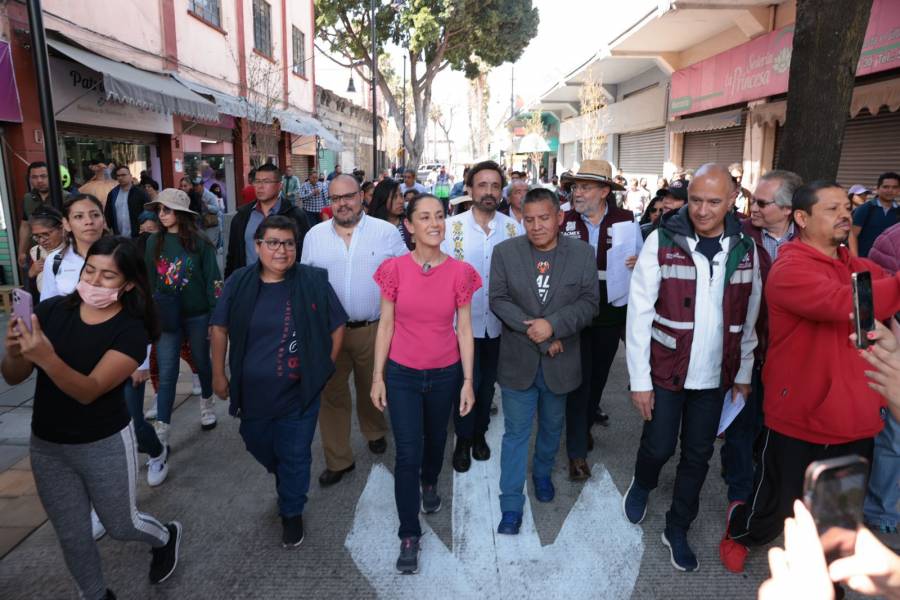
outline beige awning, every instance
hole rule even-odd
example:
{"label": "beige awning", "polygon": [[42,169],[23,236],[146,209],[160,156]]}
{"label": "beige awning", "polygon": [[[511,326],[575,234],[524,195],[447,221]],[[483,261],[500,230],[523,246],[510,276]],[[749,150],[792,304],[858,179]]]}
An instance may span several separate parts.
{"label": "beige awning", "polygon": [[851,118],[855,117],[865,108],[873,115],[878,113],[881,107],[887,107],[892,113],[900,108],[900,80],[894,79],[857,87],[854,91],[851,102],[850,113]]}
{"label": "beige awning", "polygon": [[750,122],[754,125],[758,126],[769,125],[771,126],[777,123],[783,125],[786,119],[786,101],[779,101],[777,102],[763,104],[752,107],[749,116]]}
{"label": "beige awning", "polygon": [[742,122],[742,109],[735,110],[696,117],[675,120],[669,122],[667,127],[670,133],[680,133],[719,130],[740,126]]}

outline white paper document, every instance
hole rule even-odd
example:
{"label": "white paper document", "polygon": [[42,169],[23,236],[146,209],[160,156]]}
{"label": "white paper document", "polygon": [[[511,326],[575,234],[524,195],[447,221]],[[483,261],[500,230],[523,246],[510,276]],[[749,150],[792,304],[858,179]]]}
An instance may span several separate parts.
{"label": "white paper document", "polygon": [[610,304],[619,307],[627,304],[632,271],[625,266],[625,259],[639,254],[643,244],[643,240],[638,223],[633,221],[613,224],[611,228],[612,246],[607,252],[607,264],[606,275],[607,297]]}
{"label": "white paper document", "polygon": [[732,392],[730,388],[725,394],[717,435],[721,435],[725,431],[738,415],[745,406],[745,400],[742,394],[737,395],[735,402],[732,402]]}

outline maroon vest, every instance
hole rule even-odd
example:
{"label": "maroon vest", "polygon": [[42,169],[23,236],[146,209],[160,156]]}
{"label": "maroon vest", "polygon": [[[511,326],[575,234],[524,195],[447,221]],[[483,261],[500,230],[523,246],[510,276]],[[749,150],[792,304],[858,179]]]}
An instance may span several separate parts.
{"label": "maroon vest", "polygon": [[[697,270],[684,238],[674,239],[669,231],[660,226],[658,256],[661,278],[651,333],[651,375],[654,385],[673,391],[683,390],[689,366],[695,315]],[[753,284],[754,241],[742,233],[731,245],[726,260],[723,305],[723,350],[720,385],[724,389],[732,386],[741,362],[741,342]]]}

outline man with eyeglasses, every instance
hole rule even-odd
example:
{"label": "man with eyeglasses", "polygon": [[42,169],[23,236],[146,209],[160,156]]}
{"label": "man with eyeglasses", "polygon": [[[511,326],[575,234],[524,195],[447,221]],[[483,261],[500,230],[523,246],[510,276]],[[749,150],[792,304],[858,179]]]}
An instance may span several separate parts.
{"label": "man with eyeglasses", "polygon": [[335,372],[323,390],[319,422],[326,467],[318,480],[323,487],[338,483],[355,465],[350,439],[352,400],[348,381],[352,371],[354,379],[357,413],[360,429],[372,454],[383,454],[388,446],[385,437],[388,430],[383,413],[374,406],[369,397],[374,369],[374,348],[380,313],[380,291],[372,276],[384,260],[407,253],[407,249],[397,228],[386,221],[368,216],[363,211],[363,198],[358,180],[349,175],[339,174],[331,182],[329,188],[333,218],[314,226],[304,240],[301,263],[326,270],[330,282],[348,315],[343,345],[336,359]]}
{"label": "man with eyeglasses", "polygon": [[38,207],[44,205],[51,205],[48,169],[46,162],[39,161],[28,164],[27,173],[29,189],[22,200],[23,216],[19,229],[18,264],[24,269],[27,265],[27,260],[31,239],[31,229],[29,223],[29,215]]}
{"label": "man with eyeglasses", "polygon": [[297,194],[303,209],[305,209],[312,225],[321,222],[321,212],[324,207],[329,205],[328,188],[325,182],[319,181],[319,174],[314,171],[309,174],[309,180],[300,185]]}
{"label": "man with eyeglasses", "polygon": [[282,201],[281,189],[282,185],[282,176],[277,166],[267,163],[257,168],[254,175],[253,186],[257,201],[240,207],[232,220],[229,236],[228,252],[226,258],[225,275],[226,279],[231,273],[244,266],[255,263],[258,259],[257,246],[255,239],[256,230],[266,217],[278,215],[292,218],[297,224],[299,245],[301,244],[310,227],[306,211],[302,208],[293,206],[286,201]]}
{"label": "man with eyeglasses", "polygon": [[758,252],[752,239],[741,231],[741,225],[732,211],[738,189],[726,168],[710,163],[699,168],[689,185],[687,206],[663,218],[661,226],[646,239],[631,278],[626,329],[626,354],[632,402],[645,422],[637,453],[633,479],[622,501],[626,518],[636,525],[644,520],[650,494],[657,486],[662,468],[673,455],[680,438],[681,454],[675,477],[673,496],[662,537],[674,569],[691,572],[700,566],[686,536],[699,511],[699,498],[713,450],[726,391],[732,390],[732,398],[749,396],[755,346],[757,342],[755,327],[762,297]]}
{"label": "man with eyeglasses", "polygon": [[[595,259],[600,298],[599,311],[590,325],[581,331],[580,350],[583,376],[580,386],[568,396],[566,411],[566,442],[569,461],[569,478],[573,481],[584,481],[592,476],[586,459],[587,455],[594,447],[590,429],[594,421],[607,426],[608,416],[600,410],[600,402],[625,324],[626,306],[616,307],[609,303],[606,286],[607,252],[612,245],[612,224],[633,221],[635,216],[629,211],[618,208],[612,192],[624,190],[623,186],[613,180],[611,164],[602,160],[584,160],[577,172],[563,175],[562,184],[571,183],[571,203],[573,208],[566,212],[561,227],[561,234],[582,240],[591,246]],[[632,266],[637,257],[630,257],[625,266]]]}
{"label": "man with eyeglasses", "polygon": [[108,193],[104,210],[107,226],[116,235],[135,238],[139,235],[139,223],[138,218],[144,207],[150,200],[146,193],[141,186],[134,185],[134,181],[129,169],[125,164],[116,167],[113,173],[118,185]]}
{"label": "man with eyeglasses", "polygon": [[[254,240],[259,258],[258,265],[239,269],[228,280],[211,318],[211,348],[214,390],[222,398],[230,398],[230,414],[241,419],[240,432],[247,449],[266,470],[274,475],[282,524],[282,545],[287,548],[298,546],[304,538],[302,515],[306,503],[311,471],[311,448],[319,413],[320,391],[334,370],[334,362],[342,343],[346,315],[323,270],[297,264],[297,240],[299,232],[293,219],[278,215],[267,217],[255,231]],[[230,341],[229,362],[231,380],[226,374],[226,357]],[[261,176],[270,177],[270,171]]]}

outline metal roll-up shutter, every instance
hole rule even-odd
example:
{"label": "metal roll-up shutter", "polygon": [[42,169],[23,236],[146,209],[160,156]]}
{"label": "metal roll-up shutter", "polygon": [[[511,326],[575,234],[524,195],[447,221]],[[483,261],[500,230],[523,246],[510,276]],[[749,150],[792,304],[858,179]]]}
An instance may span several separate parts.
{"label": "metal roll-up shutter", "polygon": [[666,127],[640,132],[620,134],[618,138],[618,168],[627,174],[654,175],[661,176],[663,172],[663,166],[665,155]]}
{"label": "metal roll-up shutter", "polygon": [[858,183],[871,188],[875,187],[879,175],[887,171],[896,171],[900,166],[900,112],[891,113],[885,108],[875,116],[865,110],[847,122],[844,134],[841,156],[837,176],[838,183],[845,188]]}
{"label": "metal roll-up shutter", "polygon": [[102,140],[114,142],[153,145],[157,144],[157,134],[148,132],[133,131],[105,128],[92,125],[87,125],[64,122],[57,122],[58,135],[65,135],[81,137],[93,140]]}
{"label": "metal roll-up shutter", "polygon": [[291,155],[291,165],[293,169],[293,174],[302,182],[306,180],[313,168],[313,156],[303,155]]}
{"label": "metal roll-up shutter", "polygon": [[739,163],[743,161],[744,131],[745,119],[740,126],[717,130],[696,132],[688,132],[684,134],[683,161],[683,168],[693,170],[707,163],[714,163],[726,166],[735,162]]}

